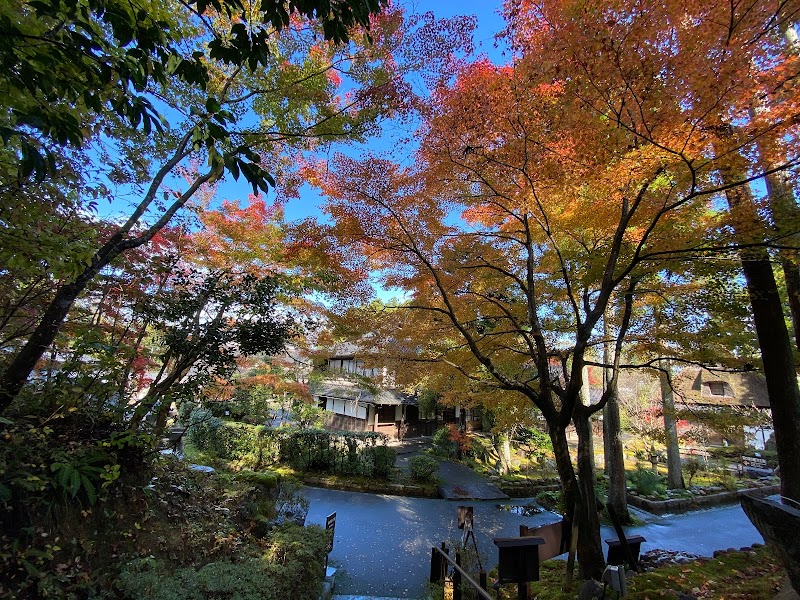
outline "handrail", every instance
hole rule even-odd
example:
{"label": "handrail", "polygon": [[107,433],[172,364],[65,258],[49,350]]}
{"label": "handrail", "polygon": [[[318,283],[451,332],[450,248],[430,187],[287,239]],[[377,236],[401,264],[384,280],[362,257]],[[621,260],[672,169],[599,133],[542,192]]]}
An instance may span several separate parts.
{"label": "handrail", "polygon": [[794,505],[793,508],[800,510],[800,502],[797,501],[791,498],[782,495],[780,496],[782,503],[789,505]]}
{"label": "handrail", "polygon": [[479,596],[485,600],[494,600],[494,598],[476,582],[471,578],[469,574],[465,571],[446,553],[436,546],[432,546],[433,550],[437,551],[449,563],[458,571],[461,575],[477,592]]}

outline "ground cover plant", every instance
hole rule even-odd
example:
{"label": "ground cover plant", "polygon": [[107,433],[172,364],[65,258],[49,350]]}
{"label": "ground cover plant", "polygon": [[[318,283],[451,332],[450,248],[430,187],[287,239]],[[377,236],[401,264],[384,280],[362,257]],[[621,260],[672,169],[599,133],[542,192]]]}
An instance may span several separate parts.
{"label": "ground cover plant", "polygon": [[215,590],[225,597],[235,591],[234,577],[249,571],[248,585],[257,581],[282,593],[300,584],[311,599],[320,587],[326,533],[319,527],[301,528],[290,523],[279,525],[279,513],[298,500],[290,484],[269,473],[212,474],[194,471],[173,458],[160,458],[148,463],[140,463],[136,471],[124,470],[109,486],[100,486],[95,502],[81,487],[73,498],[54,488],[54,495],[46,493],[51,484],[20,494],[17,482],[11,481],[11,495],[3,497],[0,563],[0,598],[21,599],[49,597],[68,598],[168,598],[173,592],[170,581],[182,581],[180,598],[205,598]]}
{"label": "ground cover plant", "polygon": [[[691,562],[659,567],[647,572],[634,575],[628,584],[628,598],[632,600],[674,600],[681,593],[690,594],[699,600],[712,599],[743,600],[770,599],[779,591],[786,575],[773,553],[765,547],[742,551],[725,552],[714,558],[704,558]],[[530,596],[539,600],[572,600],[578,598],[581,582],[576,580],[572,593],[564,593],[562,589],[565,575],[565,561],[552,559],[541,564],[541,581],[530,583]],[[513,599],[517,597],[516,586],[504,586],[501,590],[500,598]]]}

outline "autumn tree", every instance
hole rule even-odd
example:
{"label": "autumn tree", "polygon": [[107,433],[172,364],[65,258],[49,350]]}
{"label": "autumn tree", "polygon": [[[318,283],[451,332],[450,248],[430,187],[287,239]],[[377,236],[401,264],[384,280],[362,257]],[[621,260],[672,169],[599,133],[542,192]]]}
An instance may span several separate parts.
{"label": "autumn tree", "polygon": [[[637,282],[636,271],[649,244],[675,243],[685,237],[668,221],[657,235],[652,224],[663,216],[663,194],[669,196],[675,188],[662,174],[664,159],[657,151],[631,153],[622,135],[614,157],[607,140],[618,132],[612,124],[589,117],[580,133],[581,147],[592,146],[597,156],[576,155],[577,131],[568,130],[581,112],[580,104],[571,104],[561,85],[532,86],[524,69],[496,69],[483,62],[464,69],[453,89],[441,90],[428,117],[425,139],[415,169],[403,169],[374,157],[361,162],[339,157],[331,168],[338,176],[327,181],[337,236],[367,251],[375,267],[384,271],[387,285],[406,288],[414,296],[393,337],[413,351],[412,359],[441,361],[466,378],[524,396],[541,411],[548,425],[559,473],[568,501],[580,523],[579,553],[585,573],[598,575],[603,563],[594,493],[593,460],[588,451],[589,417],[606,403],[584,406],[579,403],[586,349],[600,343],[595,332],[613,290],[620,289],[624,305],[615,352],[617,365]],[[577,477],[569,453],[565,427],[574,422],[580,441]],[[614,186],[592,176],[599,171],[606,177],[609,162],[622,181]],[[582,217],[588,212],[602,218],[588,227]],[[464,222],[452,221],[454,214],[463,216]]]}
{"label": "autumn tree", "polygon": [[[781,295],[774,276],[769,248],[783,246],[792,253],[796,220],[770,205],[762,206],[747,184],[763,177],[778,176],[791,183],[796,177],[796,155],[789,141],[796,136],[796,75],[799,64],[790,39],[798,8],[792,3],[751,2],[746,5],[720,3],[619,3],[612,6],[590,4],[577,7],[570,2],[544,6],[528,4],[510,7],[521,29],[528,23],[548,23],[559,50],[566,53],[562,64],[581,72],[581,100],[601,117],[613,120],[643,143],[654,144],[682,161],[682,169],[696,180],[716,183],[728,206],[727,225],[718,229],[717,243],[704,247],[713,254],[738,252],[747,286],[766,376],[781,459],[783,494],[795,498],[800,492],[800,471],[795,460],[800,422],[800,398],[791,343],[785,325]],[[535,26],[523,34],[522,47],[533,48],[548,33]],[[702,248],[696,245],[689,251],[696,257]],[[764,221],[767,214],[776,221]]]}
{"label": "autumn tree", "polygon": [[[726,192],[744,189],[759,173],[749,168],[720,178],[718,167],[740,146],[721,124],[714,106],[723,104],[732,115],[741,104],[740,61],[729,65],[719,19],[706,19],[706,7],[666,6],[668,27],[640,7],[564,3],[508,5],[509,33],[516,55],[511,65],[498,68],[482,60],[461,68],[453,85],[439,87],[425,111],[420,146],[413,167],[402,168],[374,156],[359,162],[339,156],[329,168],[333,174],[325,183],[339,239],[365,251],[388,285],[406,289],[413,297],[396,334],[418,358],[441,360],[468,379],[493,382],[497,388],[522,394],[540,410],[548,423],[562,485],[580,523],[579,553],[585,573],[597,576],[603,563],[594,501],[592,456],[588,453],[589,417],[606,405],[612,384],[598,403],[584,407],[579,401],[587,350],[598,345],[598,324],[613,297],[619,305],[610,369],[616,377],[640,286],[680,258],[735,247],[725,213],[714,202]],[[577,474],[571,461],[564,431],[573,422],[579,437]],[[769,42],[738,48],[758,60]],[[773,26],[763,10],[755,20],[768,33]],[[745,131],[750,141],[766,126],[763,122]],[[685,86],[680,78],[690,68],[697,78]],[[771,129],[790,126],[791,118],[770,122]],[[702,234],[708,229],[719,232],[712,245]],[[701,72],[725,79],[702,80]],[[703,11],[695,22],[689,9]]]}
{"label": "autumn tree", "polygon": [[[369,0],[336,4],[335,10],[327,3],[260,3],[256,11],[238,1],[189,3],[122,3],[111,1],[87,6],[54,2],[10,3],[0,15],[3,41],[0,51],[5,66],[2,82],[8,90],[2,128],[4,167],[2,186],[15,201],[10,211],[25,216],[19,202],[28,186],[40,186],[55,164],[65,159],[83,165],[67,199],[83,208],[92,208],[83,183],[99,173],[107,184],[139,194],[131,213],[103,238],[80,249],[79,257],[63,275],[12,353],[7,354],[0,382],[0,410],[5,409],[22,388],[43,353],[52,343],[73,304],[99,272],[123,253],[147,244],[207,185],[227,176],[244,179],[265,193],[287,169],[287,153],[309,149],[322,141],[360,139],[382,113],[400,107],[390,53],[401,21],[396,13],[381,17],[370,38],[365,29],[384,3]],[[177,177],[191,164],[203,165],[184,186]],[[27,211],[45,215],[39,201]],[[351,92],[339,94],[345,78]],[[159,111],[168,111],[171,128]],[[29,220],[5,221],[26,226]],[[113,193],[106,187],[101,198]]]}

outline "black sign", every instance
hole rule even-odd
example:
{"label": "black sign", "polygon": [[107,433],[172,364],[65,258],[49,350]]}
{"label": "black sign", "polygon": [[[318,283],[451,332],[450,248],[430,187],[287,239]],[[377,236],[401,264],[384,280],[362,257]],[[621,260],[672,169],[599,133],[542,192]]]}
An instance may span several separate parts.
{"label": "black sign", "polygon": [[325,529],[331,532],[329,541],[328,542],[326,550],[329,554],[332,551],[335,532],[336,518],[336,511],[326,517]]}
{"label": "black sign", "polygon": [[521,537],[519,538],[497,538],[493,540],[499,550],[498,579],[501,584],[510,583],[524,583],[534,581],[539,581],[539,551],[538,546],[545,543],[541,537]]}

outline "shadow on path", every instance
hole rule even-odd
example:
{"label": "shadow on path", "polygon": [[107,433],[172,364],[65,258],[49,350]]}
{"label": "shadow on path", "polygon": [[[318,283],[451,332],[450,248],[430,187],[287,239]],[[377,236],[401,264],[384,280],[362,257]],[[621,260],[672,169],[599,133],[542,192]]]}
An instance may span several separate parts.
{"label": "shadow on path", "polygon": [[[462,533],[456,526],[458,503],[442,500],[368,494],[311,488],[306,488],[304,494],[311,504],[306,523],[324,525],[327,514],[338,512],[331,564],[341,568],[337,578],[335,593],[410,598],[424,598],[429,571],[431,547],[445,541],[451,546],[459,541]],[[714,550],[741,547],[762,541],[761,536],[748,520],[740,506],[736,505],[673,516],[652,517],[646,525],[626,528],[626,535],[642,534],[646,539],[641,551],[658,548],[711,556]],[[498,510],[498,504],[525,504],[526,500],[502,501],[469,501],[464,503],[474,507],[477,544],[485,565],[495,566],[498,558],[492,537],[517,537],[520,525],[534,527],[558,521],[561,517],[548,512],[530,516],[521,516],[506,510]],[[612,529],[603,526],[601,539],[617,539]]]}

